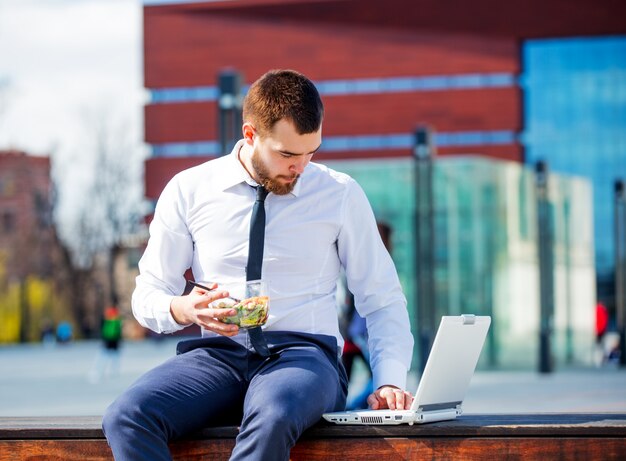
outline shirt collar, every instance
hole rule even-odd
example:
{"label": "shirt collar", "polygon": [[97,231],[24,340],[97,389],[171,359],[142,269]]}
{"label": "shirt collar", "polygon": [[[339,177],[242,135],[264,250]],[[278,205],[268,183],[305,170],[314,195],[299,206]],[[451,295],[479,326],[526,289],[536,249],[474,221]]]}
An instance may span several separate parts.
{"label": "shirt collar", "polygon": [[224,191],[243,182],[254,185],[255,181],[251,178],[243,166],[239,161],[238,156],[239,151],[243,145],[243,140],[239,140],[235,145],[231,153],[222,158],[224,162],[224,168],[217,179],[216,184],[220,190]]}
{"label": "shirt collar", "polygon": [[[238,155],[239,151],[243,145],[244,140],[239,140],[235,145],[232,151],[223,160],[225,161],[223,174],[219,178],[216,185],[223,191],[242,183],[246,183],[251,186],[256,187],[257,183],[248,173],[239,160]],[[289,195],[298,196],[301,188],[302,177],[301,175],[293,190]]]}

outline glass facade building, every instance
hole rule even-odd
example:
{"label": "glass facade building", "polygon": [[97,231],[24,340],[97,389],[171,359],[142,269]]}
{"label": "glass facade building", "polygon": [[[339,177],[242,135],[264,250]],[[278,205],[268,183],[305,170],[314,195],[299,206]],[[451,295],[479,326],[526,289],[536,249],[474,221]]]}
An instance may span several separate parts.
{"label": "glass facade building", "polygon": [[[417,309],[430,308],[435,320],[441,316],[468,313],[491,315],[493,324],[479,366],[485,368],[537,369],[540,312],[539,303],[539,273],[535,171],[515,162],[496,161],[480,157],[439,157],[434,163],[432,177],[433,190],[434,270],[435,300],[432,306],[418,306],[415,259],[416,210],[413,158],[324,162],[335,169],[348,173],[361,184],[369,198],[378,221],[390,226],[392,255],[408,300],[414,335],[417,339],[419,330]],[[551,174],[548,183],[548,195],[554,231],[554,279],[553,354],[557,364],[589,364],[592,358],[594,331],[595,280],[592,217],[592,190],[588,180]],[[413,367],[418,367],[417,349]]]}
{"label": "glass facade building", "polygon": [[523,74],[520,82],[524,92],[525,117],[525,131],[523,135],[527,163],[532,164],[543,159],[552,171],[589,177],[593,187],[595,250],[596,267],[599,278],[611,280],[614,268],[613,203],[614,182],[617,178],[626,179],[626,35],[611,37],[540,40],[528,40],[523,47]]}

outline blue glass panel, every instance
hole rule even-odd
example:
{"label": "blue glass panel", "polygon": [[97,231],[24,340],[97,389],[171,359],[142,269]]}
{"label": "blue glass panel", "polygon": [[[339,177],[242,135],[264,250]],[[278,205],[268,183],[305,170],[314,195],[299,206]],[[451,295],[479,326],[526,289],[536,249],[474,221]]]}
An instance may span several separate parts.
{"label": "blue glass panel", "polygon": [[206,87],[186,87],[174,88],[152,89],[150,91],[150,102],[154,104],[165,103],[188,102],[213,101],[217,99],[219,95],[219,89],[214,86],[210,86]]}
{"label": "blue glass panel", "polygon": [[626,36],[537,40],[527,41],[523,48],[523,67],[525,71],[519,81],[524,90],[525,116],[525,131],[521,137],[526,149],[526,162],[533,164],[539,160],[546,160],[551,171],[583,176],[591,179],[594,190],[594,214],[596,253],[596,267],[599,272],[611,271],[613,266],[612,215],[612,192],[615,178],[626,178]]}
{"label": "blue glass panel", "polygon": [[155,144],[151,146],[153,157],[179,157],[192,156],[215,155],[219,155],[221,148],[219,143],[215,141],[204,141],[200,142],[172,143]]}
{"label": "blue glass panel", "polygon": [[[352,136],[328,136],[324,138],[321,150],[330,152],[341,151],[356,151],[386,149],[412,149],[414,142],[413,134],[397,133],[399,134]],[[483,132],[465,132],[435,133],[435,144],[442,147],[457,146],[468,146],[485,145],[508,144],[515,142],[516,133],[508,131],[487,131]]]}
{"label": "blue glass panel", "polygon": [[[343,80],[331,80],[315,82],[319,92],[324,96],[360,94],[374,94],[399,92],[432,91],[455,89],[478,89],[483,88],[516,86],[514,75],[503,73],[495,73],[493,74],[467,74],[444,76],[399,77]],[[202,86],[200,87],[186,87],[149,89],[150,95],[150,102],[154,104],[165,103],[213,101],[219,97],[219,88],[215,86]],[[249,84],[241,88],[244,94],[249,90]]]}

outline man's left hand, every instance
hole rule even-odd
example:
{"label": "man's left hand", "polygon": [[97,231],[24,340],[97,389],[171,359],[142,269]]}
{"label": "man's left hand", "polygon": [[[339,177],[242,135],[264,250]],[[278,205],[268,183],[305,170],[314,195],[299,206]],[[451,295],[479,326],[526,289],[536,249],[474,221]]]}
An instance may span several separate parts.
{"label": "man's left hand", "polygon": [[387,386],[382,386],[368,396],[367,401],[370,408],[374,410],[389,408],[387,409],[395,410],[410,409],[411,405],[413,401],[413,397],[411,393],[398,388],[394,386],[386,385]]}

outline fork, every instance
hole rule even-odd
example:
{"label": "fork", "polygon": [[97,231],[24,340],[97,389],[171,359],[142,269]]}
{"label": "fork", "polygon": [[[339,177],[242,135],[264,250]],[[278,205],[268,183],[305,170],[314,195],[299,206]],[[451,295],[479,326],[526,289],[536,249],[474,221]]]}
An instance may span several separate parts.
{"label": "fork", "polygon": [[[205,286],[194,281],[188,280],[187,282],[196,287],[206,290],[208,292],[213,291],[216,289],[212,289]],[[242,300],[234,297],[230,296],[227,298],[229,298],[238,303]]]}

